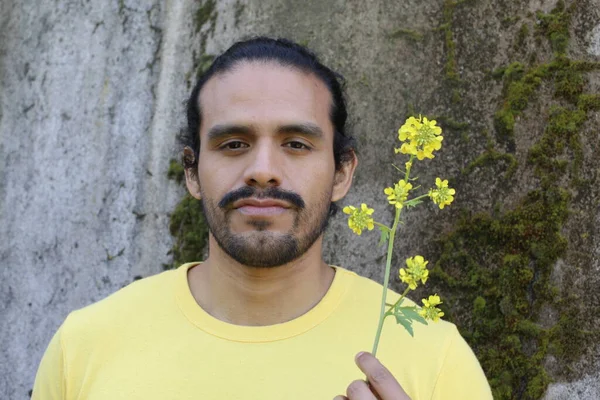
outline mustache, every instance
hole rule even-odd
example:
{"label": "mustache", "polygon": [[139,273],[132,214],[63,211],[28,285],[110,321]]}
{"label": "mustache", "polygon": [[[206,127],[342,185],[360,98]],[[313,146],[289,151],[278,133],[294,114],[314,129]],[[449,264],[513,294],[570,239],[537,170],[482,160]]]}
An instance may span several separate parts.
{"label": "mustache", "polygon": [[305,209],[305,203],[301,196],[293,192],[277,188],[278,187],[272,187],[262,190],[257,190],[256,188],[249,186],[245,186],[232,191],[223,196],[218,205],[221,208],[232,208],[232,204],[237,201],[248,198],[252,198],[263,199],[267,198],[285,201],[290,203],[299,209]]}

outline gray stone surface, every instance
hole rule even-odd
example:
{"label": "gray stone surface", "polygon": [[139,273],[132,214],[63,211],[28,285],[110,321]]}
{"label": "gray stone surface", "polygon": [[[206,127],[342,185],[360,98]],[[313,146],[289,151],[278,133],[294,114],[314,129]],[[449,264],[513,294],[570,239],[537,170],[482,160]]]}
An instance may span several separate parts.
{"label": "gray stone surface", "polygon": [[[184,123],[183,108],[200,56],[218,54],[237,39],[255,34],[286,36],[308,45],[347,77],[351,121],[360,146],[360,167],[346,203],[366,202],[375,206],[383,223],[392,220],[381,190],[395,178],[393,167],[396,130],[409,110],[445,115],[469,124],[468,131],[450,133],[446,138],[444,152],[417,171],[421,182],[431,182],[437,175],[455,179],[461,190],[456,207],[442,213],[427,205],[406,216],[406,225],[396,249],[402,255],[425,251],[433,238],[452,229],[461,208],[490,212],[500,197],[508,207],[538,183],[526,166],[527,150],[542,132],[540,119],[552,98],[549,88],[542,88],[536,101],[517,123],[515,155],[521,166],[509,187],[492,172],[482,167],[466,177],[460,171],[486,149],[487,132],[493,132],[492,117],[501,100],[502,84],[489,78],[489,71],[509,63],[519,25],[507,17],[543,10],[548,13],[557,2],[532,0],[522,5],[485,1],[471,2],[459,8],[452,28],[457,45],[457,71],[462,80],[463,108],[457,113],[444,74],[447,52],[441,32],[442,2],[431,0],[384,1],[292,0],[196,1],[192,0],[83,2],[68,0],[54,2],[2,0],[0,7],[0,399],[26,399],[32,386],[37,365],[50,338],[69,311],[97,301],[139,277],[158,273],[169,260],[168,217],[183,191],[166,177],[169,159],[175,156],[175,134]],[[596,183],[588,193],[574,193],[573,211],[564,232],[574,247],[557,265],[556,283],[562,290],[586,295],[591,308],[600,306],[597,288],[600,284],[600,224],[597,159],[599,114],[595,112],[585,126],[583,178]],[[331,223],[326,242],[326,259],[381,281],[382,252],[374,251],[377,233],[356,240],[340,217]],[[551,375],[562,382],[551,385],[544,399],[598,399],[598,349],[591,349],[579,363],[582,372],[564,376],[561,365],[548,364]],[[571,53],[598,62],[599,1],[581,1],[572,27]],[[600,77],[594,71],[586,82],[588,92],[600,93]],[[198,8],[213,3],[215,8],[199,27]],[[530,39],[525,46],[539,47],[539,59],[546,59],[552,51]],[[423,39],[391,35],[400,28],[417,32]],[[595,318],[589,318],[587,329],[599,329]]]}
{"label": "gray stone surface", "polygon": [[600,375],[587,375],[582,379],[568,383],[557,383],[550,385],[543,399],[544,400],[591,400],[600,399]]}
{"label": "gray stone surface", "polygon": [[[164,12],[159,5],[123,3],[120,9],[117,2],[15,2],[2,2],[1,45],[1,81],[0,161],[2,172],[0,247],[2,366],[0,382],[0,398],[26,399],[39,360],[48,340],[69,311],[99,299],[130,282],[134,275],[160,271],[160,260],[165,260],[166,236],[162,248],[152,247],[157,264],[140,265],[140,252],[135,245],[141,223],[132,212],[138,209],[147,174],[155,90],[160,70],[157,57],[162,37],[159,25]],[[150,210],[149,219],[158,210]]]}
{"label": "gray stone surface", "polygon": [[600,25],[597,25],[591,32],[589,36],[589,42],[588,51],[591,55],[598,56],[600,57]]}

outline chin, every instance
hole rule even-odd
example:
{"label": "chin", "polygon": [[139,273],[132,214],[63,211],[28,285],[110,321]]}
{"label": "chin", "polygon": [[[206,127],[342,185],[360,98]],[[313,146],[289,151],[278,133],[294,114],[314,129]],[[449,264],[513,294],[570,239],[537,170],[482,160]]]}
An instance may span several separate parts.
{"label": "chin", "polygon": [[290,234],[268,231],[254,231],[241,234],[233,234],[223,240],[217,240],[222,250],[237,262],[246,266],[267,268],[281,266],[293,261],[301,255],[297,239]]}

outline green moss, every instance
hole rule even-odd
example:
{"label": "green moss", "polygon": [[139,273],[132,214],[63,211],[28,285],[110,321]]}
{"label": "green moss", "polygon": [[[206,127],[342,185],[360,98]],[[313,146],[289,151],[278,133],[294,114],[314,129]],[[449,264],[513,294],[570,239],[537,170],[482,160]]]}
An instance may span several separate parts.
{"label": "green moss", "polygon": [[549,380],[542,364],[530,362],[530,358],[534,355],[541,359],[547,355],[547,347],[543,343],[549,332],[538,326],[531,318],[539,312],[541,305],[549,301],[551,291],[547,290],[551,268],[558,257],[563,255],[566,249],[566,240],[559,234],[568,214],[567,209],[569,196],[564,190],[550,186],[530,192],[517,208],[496,216],[483,213],[471,215],[467,213],[460,221],[456,230],[440,241],[441,255],[432,271],[432,280],[440,282],[445,287],[444,294],[451,309],[472,308],[476,311],[474,317],[462,320],[459,313],[455,313],[461,332],[475,349],[493,388],[494,398],[509,399],[525,383],[525,390],[529,391],[531,399],[539,398]]}
{"label": "green moss", "polygon": [[119,0],[118,3],[118,14],[123,17],[124,11],[126,9],[125,2],[124,0]]}
{"label": "green moss", "polygon": [[194,15],[194,20],[195,32],[198,33],[205,23],[210,21],[211,25],[210,31],[214,30],[217,14],[215,6],[216,6],[216,0],[206,0],[197,10]]}
{"label": "green moss", "polygon": [[[170,220],[169,229],[174,241],[173,245],[169,253],[173,256],[172,264],[163,265],[165,269],[177,267],[183,263],[193,261],[201,260],[208,242],[208,228],[203,213],[200,201],[194,198],[190,195],[186,194],[176,207],[170,216]],[[171,160],[167,174],[168,178],[174,180],[180,184],[184,183],[185,174],[183,166],[175,160]]]}
{"label": "green moss", "polygon": [[572,178],[577,178],[583,161],[583,152],[579,137],[579,130],[587,118],[587,112],[578,108],[569,108],[554,106],[550,110],[550,114],[547,125],[541,138],[530,150],[528,154],[528,161],[535,165],[535,171],[536,175],[542,177],[548,174],[559,172],[564,172],[565,167],[564,160],[557,159],[564,153],[566,149],[570,149],[573,157],[571,172]]}
{"label": "green moss", "polygon": [[359,79],[358,82],[359,83],[367,87],[371,86],[370,85],[369,80],[366,74],[364,72]]}
{"label": "green moss", "polygon": [[388,35],[389,37],[393,39],[400,38],[405,38],[410,40],[414,42],[418,42],[422,40],[424,35],[414,30],[406,29],[401,28]]}
{"label": "green moss", "polygon": [[527,23],[523,23],[520,28],[518,32],[515,44],[516,49],[521,49],[525,44],[526,40],[529,35],[529,26]]}
{"label": "green moss", "polygon": [[469,163],[462,171],[463,174],[469,174],[476,168],[480,168],[486,166],[496,166],[499,162],[503,162],[506,166],[504,178],[508,180],[512,178],[517,169],[518,163],[515,157],[511,154],[498,152],[498,151],[492,148],[488,148],[485,152]]}
{"label": "green moss", "polygon": [[492,78],[498,80],[502,79],[506,70],[506,67],[501,67],[494,69],[491,73]]}
{"label": "green moss", "polygon": [[[508,143],[514,147],[514,130],[515,118],[521,114],[527,107],[531,96],[541,83],[543,78],[547,73],[547,66],[541,66],[527,70],[522,63],[516,62],[501,70],[504,81],[504,86],[503,90],[504,100],[501,107],[496,113],[494,117],[494,125],[498,140],[503,143]],[[499,75],[498,70],[494,74]]]}
{"label": "green moss", "polygon": [[299,44],[304,47],[308,47],[310,43],[310,38],[304,38],[306,39],[299,40],[298,43]]}
{"label": "green moss", "polygon": [[600,95],[590,94],[583,94],[579,96],[577,104],[578,108],[586,112],[589,111],[595,111],[600,110]]}
{"label": "green moss", "polygon": [[196,77],[197,79],[209,69],[213,62],[215,57],[211,55],[204,54],[203,53],[195,63],[196,67]]}
{"label": "green moss", "polygon": [[[488,212],[473,213],[465,210],[453,230],[437,242],[438,259],[431,271],[431,279],[445,300],[448,319],[456,322],[464,336],[476,352],[489,379],[495,399],[538,399],[543,395],[551,379],[544,367],[544,361],[550,353],[565,367],[582,356],[584,348],[599,335],[581,330],[583,318],[580,301],[566,292],[561,292],[551,284],[550,275],[558,259],[565,256],[570,242],[561,234],[569,216],[571,197],[569,189],[580,184],[578,175],[583,163],[583,154],[580,133],[590,111],[600,110],[600,95],[586,93],[586,71],[599,68],[595,63],[571,60],[566,55],[569,20],[572,10],[560,2],[550,14],[537,14],[540,25],[538,33],[549,41],[555,58],[544,64],[527,66],[520,62],[492,71],[492,77],[503,81],[502,99],[494,117],[497,140],[514,145],[514,129],[520,115],[524,113],[542,85],[552,87],[558,104],[550,107],[543,132],[527,152],[527,163],[519,165],[512,154],[496,151],[489,139],[486,151],[466,166],[463,172],[469,175],[476,167],[507,168],[505,178],[509,178],[520,168],[533,168],[538,184],[508,210],[498,206]],[[560,317],[554,326],[547,328],[539,324],[542,310],[553,309]]]}
{"label": "green moss", "polygon": [[234,4],[234,26],[238,26],[245,9],[246,5],[238,1]]}
{"label": "green moss", "polygon": [[443,22],[439,29],[444,33],[444,38],[446,57],[446,61],[444,67],[446,81],[452,85],[456,85],[460,83],[460,78],[458,72],[456,57],[456,43],[453,36],[452,28],[452,24],[455,8],[461,1],[448,0],[444,0],[442,14],[443,12]]}
{"label": "green moss", "polygon": [[[207,54],[206,53],[206,44],[208,37],[214,33],[216,26],[216,22],[218,14],[216,8],[216,0],[206,0],[202,2],[196,2],[198,5],[196,11],[192,14],[193,21],[192,21],[199,45],[198,50],[193,50],[193,68],[186,73],[186,80],[189,88],[192,78],[197,78],[208,69],[215,57]],[[202,28],[208,23],[210,24],[206,30]],[[236,19],[237,17],[237,8],[236,9]],[[235,7],[238,7],[238,2]],[[200,56],[197,55],[199,52]]]}
{"label": "green moss", "polygon": [[459,90],[455,88],[455,89],[452,90],[452,94],[451,99],[452,104],[460,104],[462,101],[462,96]]}
{"label": "green moss", "polygon": [[504,107],[504,108],[496,112],[494,116],[494,127],[498,138],[500,142],[504,142],[510,141],[514,144],[514,136],[515,114],[511,109],[511,107]]}
{"label": "green moss", "polygon": [[522,319],[517,323],[516,330],[518,333],[526,337],[535,338],[539,338],[545,334],[545,330],[535,323],[527,319]]}
{"label": "green moss", "polygon": [[[514,130],[515,118],[520,115],[527,107],[531,97],[544,79],[550,78],[554,81],[555,95],[574,103],[578,102],[585,86],[585,80],[582,72],[600,68],[597,64],[584,62],[573,61],[559,54],[552,62],[527,69],[524,65],[518,62],[511,64],[507,67],[498,69],[492,72],[493,77],[502,77],[504,81],[504,100],[501,107],[494,116],[494,125],[498,138],[501,142],[510,143],[514,142]],[[582,107],[587,110],[596,108],[597,98],[587,95],[582,98]]]}
{"label": "green moss", "polygon": [[555,81],[555,95],[558,97],[562,97],[568,100],[573,101],[576,97],[582,93],[585,83],[583,75],[577,62],[574,62],[563,56],[556,58],[549,66],[549,71],[553,74]]}
{"label": "green moss", "polygon": [[475,315],[480,314],[484,311],[486,306],[486,302],[484,298],[480,296],[479,296],[477,297],[476,297],[473,303],[473,311]]}
{"label": "green moss", "polygon": [[174,159],[172,159],[169,164],[169,168],[167,173],[167,177],[172,180],[175,180],[176,182],[181,184],[184,181],[185,175],[184,169],[180,162]]}
{"label": "green moss", "polygon": [[502,69],[503,73],[503,77],[509,81],[517,81],[522,79],[526,71],[526,67],[522,63],[518,62],[514,62],[507,67]]}
{"label": "green moss", "polygon": [[527,69],[522,63],[516,62],[492,72],[492,76],[503,78],[504,82],[503,96],[504,100],[501,107],[494,116],[494,125],[498,139],[502,142],[509,143],[514,142],[514,130],[515,118],[520,115],[527,107],[532,96],[543,80],[550,78],[553,82],[556,96],[575,104],[582,102],[580,110],[587,111],[598,107],[597,98],[592,95],[581,96],[585,85],[584,72],[600,68],[596,63],[573,61],[562,55],[558,55],[555,59],[548,63],[535,66]]}
{"label": "green moss", "polygon": [[180,202],[172,214],[169,229],[171,234],[174,238],[174,243],[170,252],[173,256],[173,262],[172,267],[176,267],[183,263],[193,261],[201,260],[208,241],[208,229],[202,209],[200,201],[187,194]]}
{"label": "green moss", "polygon": [[467,122],[462,122],[458,121],[451,117],[440,115],[441,116],[430,117],[436,120],[443,128],[445,130],[459,131],[463,131],[467,130],[471,125]]}
{"label": "green moss", "polygon": [[[205,251],[208,241],[208,228],[203,213],[200,201],[187,194],[178,204],[170,217],[169,231],[173,237],[173,245],[170,251],[173,257],[173,262],[163,266],[167,268],[174,268],[185,262],[201,260]],[[205,54],[207,36],[215,31],[217,13],[215,0],[206,0],[199,4],[198,8],[193,15],[193,22],[196,34],[200,33],[200,54],[198,58],[194,52],[194,68],[188,72],[187,80],[196,74],[196,79],[209,68],[215,57]],[[175,160],[171,160],[167,174],[169,178],[183,185],[185,176],[183,166]],[[200,31],[208,22],[210,25],[207,30]]]}
{"label": "green moss", "polygon": [[549,14],[545,14],[539,11],[536,15],[538,22],[538,29],[539,33],[545,36],[549,39],[551,47],[557,55],[565,54],[569,39],[569,27],[572,13],[574,9],[575,3],[573,3],[571,7],[565,8],[564,1],[559,0],[555,8]]}
{"label": "green moss", "polygon": [[[522,63],[517,62],[506,67],[495,70],[492,74],[495,79],[504,78],[504,101],[501,107],[495,114],[494,123],[498,139],[503,142],[513,145],[515,118],[521,114],[527,107],[531,96],[545,78],[552,77],[556,96],[573,102],[578,100],[583,91],[585,84],[583,72],[598,68],[597,63],[582,61],[571,61],[565,54],[569,36],[569,27],[573,6],[565,8],[564,2],[559,1],[555,9],[549,14],[537,13],[537,18],[539,22],[538,34],[546,37],[550,43],[556,58],[549,63],[526,68]],[[587,96],[584,101],[591,100]]]}
{"label": "green moss", "polygon": [[519,19],[519,16],[505,16],[501,21],[502,24],[506,26],[512,25],[516,23]]}

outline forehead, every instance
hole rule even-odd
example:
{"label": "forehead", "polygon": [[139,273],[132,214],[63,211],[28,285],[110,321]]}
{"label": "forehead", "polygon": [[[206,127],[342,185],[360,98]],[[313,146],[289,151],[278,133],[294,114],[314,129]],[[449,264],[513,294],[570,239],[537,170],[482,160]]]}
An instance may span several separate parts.
{"label": "forehead", "polygon": [[311,122],[320,126],[325,132],[334,130],[329,117],[332,101],[329,89],[315,74],[303,72],[293,67],[280,65],[274,62],[252,62],[240,62],[230,70],[216,75],[209,79],[201,91],[199,98],[202,120],[201,134],[213,125],[223,123],[274,124],[281,124],[301,122]]}

